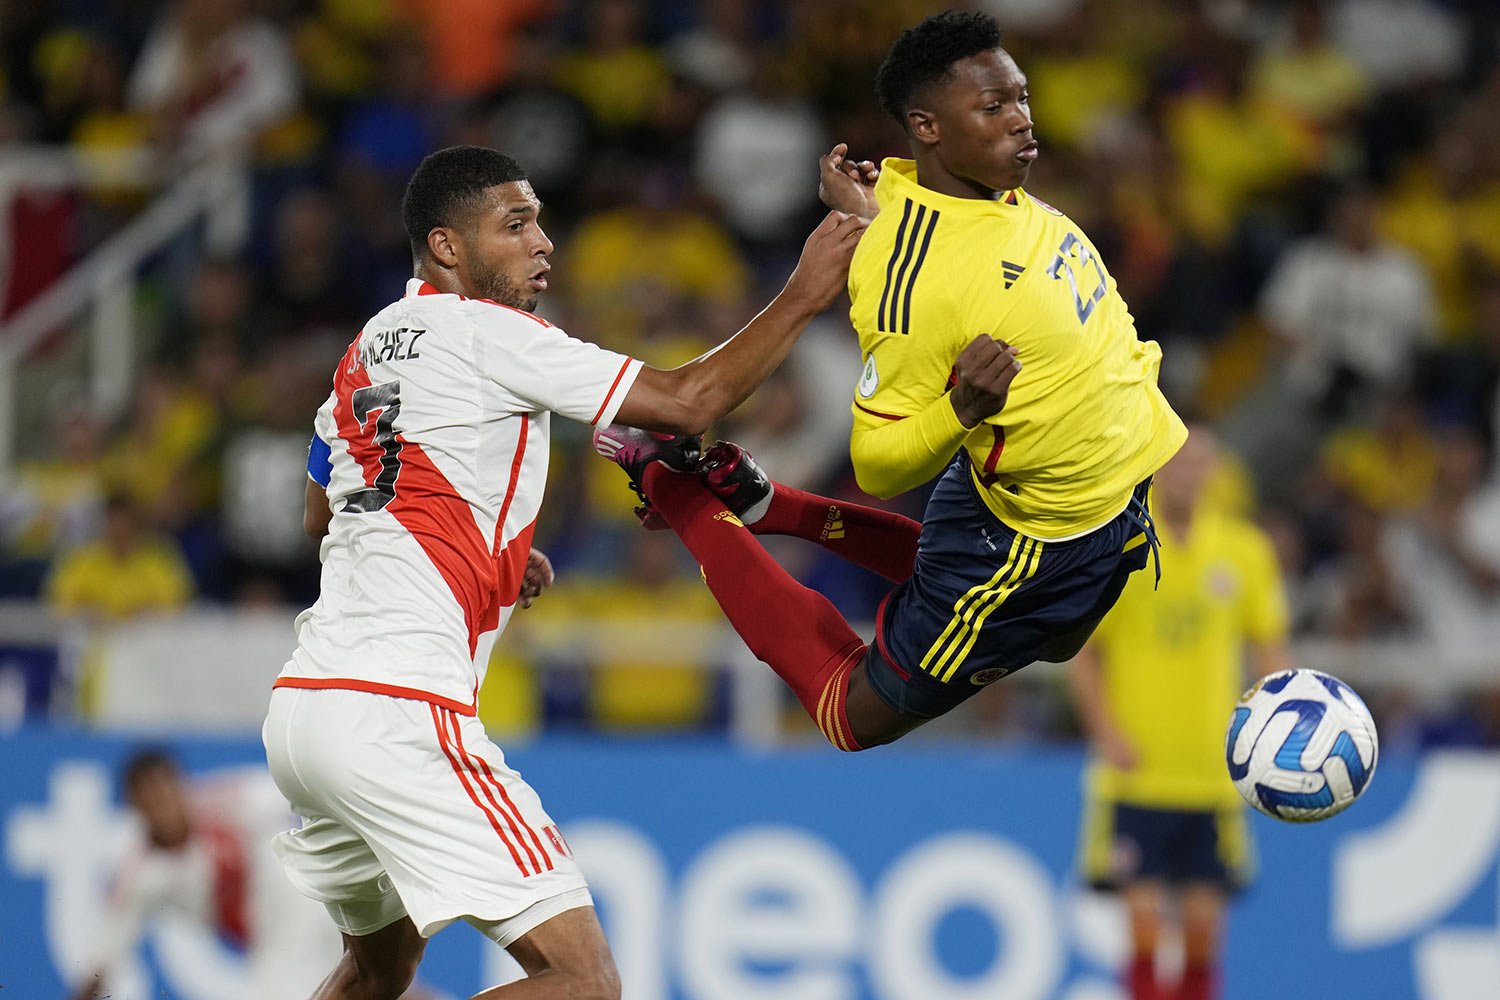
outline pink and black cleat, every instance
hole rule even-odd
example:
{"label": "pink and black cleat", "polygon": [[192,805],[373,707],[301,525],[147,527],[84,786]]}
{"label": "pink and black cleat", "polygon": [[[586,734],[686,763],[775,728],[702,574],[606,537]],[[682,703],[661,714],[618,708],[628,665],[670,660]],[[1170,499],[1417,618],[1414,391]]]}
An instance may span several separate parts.
{"label": "pink and black cleat", "polygon": [[701,482],[734,514],[746,525],[755,523],[768,511],[775,490],[771,479],[744,448],[731,442],[718,441],[705,452],[697,463],[697,473]]}
{"label": "pink and black cleat", "polygon": [[633,510],[649,530],[662,530],[668,525],[652,507],[642,488],[645,469],[652,461],[658,461],[674,471],[688,473],[695,470],[701,451],[701,440],[698,436],[669,434],[649,431],[618,424],[594,430],[593,443],[595,452],[623,468],[630,478],[631,487],[643,502]]}

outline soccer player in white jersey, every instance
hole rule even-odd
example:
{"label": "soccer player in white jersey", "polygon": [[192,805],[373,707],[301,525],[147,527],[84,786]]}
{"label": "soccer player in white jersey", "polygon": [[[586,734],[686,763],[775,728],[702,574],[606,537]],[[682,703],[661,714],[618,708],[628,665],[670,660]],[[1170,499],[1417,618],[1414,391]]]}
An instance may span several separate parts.
{"label": "soccer player in white jersey", "polygon": [[781,361],[809,321],[841,294],[863,221],[832,212],[812,234],[783,291],[738,334],[698,360],[664,371],[572,338],[531,313],[547,284],[552,245],[539,224],[540,204],[518,163],[493,149],[454,147],[430,155],[412,176],[401,208],[415,259],[405,296],[370,319],[336,368],[332,395],[316,418],[319,436],[330,446],[327,502],[333,512],[322,547],[321,595],[298,620],[298,647],[277,682],[263,734],[272,775],[304,821],[301,828],[278,836],[274,845],[295,885],[324,904],[344,935],[345,954],[314,1000],[396,998],[410,982],[430,934],[462,918],[510,951],[529,977],[479,994],[474,1000],[616,1000],[621,987],[588,891],[560,831],[475,718],[476,695],[492,645],[514,608],[538,588],[525,577],[547,468],[551,413],[603,427],[615,421],[672,435],[695,435],[744,400]]}
{"label": "soccer player in white jersey", "polygon": [[250,997],[301,996],[316,985],[338,952],[338,936],[327,926],[317,906],[297,893],[278,873],[260,838],[284,824],[285,803],[262,769],[235,769],[206,780],[188,780],[172,757],[157,749],[134,753],[122,770],[123,795],[138,824],[138,831],[115,873],[101,924],[94,936],[87,970],[72,996],[76,1000],[113,996],[111,979],[117,968],[163,918],[174,917],[243,950]]}

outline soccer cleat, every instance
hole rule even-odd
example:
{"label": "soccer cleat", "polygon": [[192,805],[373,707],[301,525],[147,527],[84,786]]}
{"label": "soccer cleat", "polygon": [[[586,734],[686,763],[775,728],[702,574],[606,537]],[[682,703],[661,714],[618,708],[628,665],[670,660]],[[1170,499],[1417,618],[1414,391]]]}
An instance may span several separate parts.
{"label": "soccer cleat", "polygon": [[662,530],[668,525],[652,507],[642,488],[645,469],[652,461],[658,461],[674,471],[685,473],[694,472],[701,453],[701,439],[697,436],[668,434],[648,431],[619,424],[614,424],[593,431],[593,444],[597,453],[623,468],[630,478],[630,485],[642,502],[633,511],[649,530]]}
{"label": "soccer cleat", "polygon": [[746,525],[753,524],[762,518],[769,509],[774,493],[774,485],[769,477],[744,448],[731,442],[718,441],[705,452],[697,464],[697,473],[701,482],[734,514]]}
{"label": "soccer cleat", "polygon": [[645,468],[651,461],[660,461],[672,470],[680,472],[693,472],[701,454],[701,439],[697,436],[669,434],[649,431],[618,424],[612,424],[594,431],[593,442],[596,452],[625,470],[633,482],[639,483],[643,477]]}

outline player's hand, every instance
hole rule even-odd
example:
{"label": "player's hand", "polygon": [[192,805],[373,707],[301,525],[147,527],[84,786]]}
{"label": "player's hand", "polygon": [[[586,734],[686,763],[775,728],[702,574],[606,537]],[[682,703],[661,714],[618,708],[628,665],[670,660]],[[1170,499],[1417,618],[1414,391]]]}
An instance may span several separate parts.
{"label": "player's hand", "polygon": [[1122,733],[1111,726],[1095,736],[1096,749],[1100,756],[1117,770],[1128,771],[1134,769],[1137,763],[1137,756],[1133,747]]}
{"label": "player's hand", "polygon": [[846,288],[849,268],[856,247],[867,226],[866,221],[855,215],[833,210],[819,225],[807,239],[800,259],[786,285],[786,293],[799,299],[815,314],[826,310]]}
{"label": "player's hand", "polygon": [[855,161],[848,159],[848,147],[846,143],[839,143],[819,159],[819,197],[825,205],[832,209],[859,216],[868,221],[874,218],[878,211],[874,188],[879,175],[879,168],[871,161]]}
{"label": "player's hand", "polygon": [[1023,367],[1014,348],[986,334],[981,334],[965,347],[955,363],[956,387],[951,391],[950,401],[959,420],[966,427],[971,428],[1003,409],[1012,382]]}
{"label": "player's hand", "polygon": [[555,576],[551,563],[547,556],[538,549],[532,548],[529,554],[521,588],[518,598],[518,603],[521,608],[529,608],[538,596],[553,584]]}

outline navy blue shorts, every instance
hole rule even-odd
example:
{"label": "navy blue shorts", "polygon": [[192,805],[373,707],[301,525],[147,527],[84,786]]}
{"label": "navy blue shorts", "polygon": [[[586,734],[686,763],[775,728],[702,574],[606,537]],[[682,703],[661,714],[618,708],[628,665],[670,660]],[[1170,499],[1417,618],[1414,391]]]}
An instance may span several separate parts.
{"label": "navy blue shorts", "polygon": [[1098,800],[1089,803],[1083,848],[1083,877],[1096,889],[1116,889],[1138,880],[1155,880],[1177,885],[1189,882],[1208,882],[1232,893],[1248,885],[1254,866],[1244,808],[1237,806],[1201,811],[1152,808]]}
{"label": "navy blue shorts", "polygon": [[1075,656],[1118,598],[1130,574],[1145,566],[1154,543],[1145,506],[1149,480],[1137,487],[1129,508],[1104,526],[1078,539],[1048,543],[1024,536],[1001,522],[983,502],[971,477],[967,455],[961,452],[936,485],[924,515],[913,575],[883,601],[876,615],[876,639],[864,661],[872,688],[894,711],[928,720],[944,714],[988,684],[1035,661],[1064,662]]}

